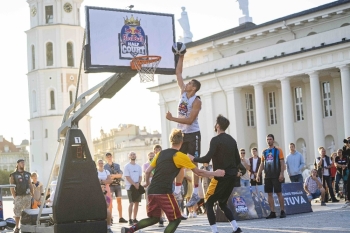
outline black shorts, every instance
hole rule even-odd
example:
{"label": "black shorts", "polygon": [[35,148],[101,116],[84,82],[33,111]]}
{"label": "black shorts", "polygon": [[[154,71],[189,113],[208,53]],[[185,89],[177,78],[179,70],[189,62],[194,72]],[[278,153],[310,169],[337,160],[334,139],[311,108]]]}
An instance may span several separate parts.
{"label": "black shorts", "polygon": [[282,189],[282,183],[284,182],[280,182],[278,178],[265,178],[264,181],[265,179],[264,184],[265,182],[264,189],[265,193],[281,193]]}
{"label": "black shorts", "polygon": [[200,156],[201,140],[201,135],[199,130],[198,132],[190,133],[184,133],[183,143],[180,149],[181,152],[185,154],[189,154],[197,158],[201,157]]}
{"label": "black shorts", "polygon": [[210,183],[204,198],[206,202],[210,201],[214,203],[214,202],[218,201],[220,205],[225,204],[226,204],[231,194],[237,180],[238,180],[239,183],[239,179],[235,178],[235,176],[229,176],[231,177],[227,177],[215,178],[211,179]]}

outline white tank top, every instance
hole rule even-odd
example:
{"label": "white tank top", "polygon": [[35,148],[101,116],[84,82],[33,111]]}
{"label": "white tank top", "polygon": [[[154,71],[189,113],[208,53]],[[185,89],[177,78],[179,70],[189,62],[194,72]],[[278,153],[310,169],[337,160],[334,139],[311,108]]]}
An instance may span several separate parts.
{"label": "white tank top", "polygon": [[[178,108],[178,117],[181,118],[187,118],[189,117],[192,110],[193,104],[193,103],[198,96],[195,95],[191,97],[188,99],[185,91],[181,96],[181,97]],[[191,133],[200,131],[200,130],[198,122],[198,115],[191,125],[183,124],[178,123],[178,129],[181,129],[183,133]]]}

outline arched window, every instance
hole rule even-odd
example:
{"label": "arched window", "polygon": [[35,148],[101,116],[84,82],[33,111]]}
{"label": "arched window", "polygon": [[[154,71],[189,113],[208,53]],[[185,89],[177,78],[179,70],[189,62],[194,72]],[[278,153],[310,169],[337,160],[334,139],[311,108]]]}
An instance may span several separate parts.
{"label": "arched window", "polygon": [[311,32],[306,35],[309,36],[317,34],[316,32]]}
{"label": "arched window", "polygon": [[53,90],[51,90],[50,93],[50,110],[54,110],[55,108],[55,94]]}
{"label": "arched window", "polygon": [[287,42],[284,40],[279,40],[276,44]]}
{"label": "arched window", "polygon": [[46,45],[46,58],[47,66],[53,66],[53,44],[50,42],[49,41]]}
{"label": "arched window", "polygon": [[31,46],[31,50],[32,64],[32,70],[36,69],[35,68],[35,46],[33,45]]}
{"label": "arched window", "polygon": [[73,48],[73,44],[70,42],[68,42],[67,45],[67,65],[70,66],[74,66]]}
{"label": "arched window", "polygon": [[236,53],[238,54],[245,53],[245,51],[241,50]]}
{"label": "arched window", "polygon": [[69,91],[69,100],[70,102],[68,103],[72,104],[73,102],[73,91],[71,91],[73,90]]}
{"label": "arched window", "polygon": [[37,112],[37,108],[36,97],[36,91],[32,91],[32,106],[33,112]]}

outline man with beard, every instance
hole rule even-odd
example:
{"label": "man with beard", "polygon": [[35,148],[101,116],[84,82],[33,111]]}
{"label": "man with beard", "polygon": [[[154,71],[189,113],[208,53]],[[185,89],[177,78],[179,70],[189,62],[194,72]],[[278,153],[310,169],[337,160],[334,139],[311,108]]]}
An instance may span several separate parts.
{"label": "man with beard", "polygon": [[24,170],[25,164],[23,159],[19,159],[17,162],[16,169],[13,173],[10,174],[10,178],[9,180],[10,184],[13,184],[17,186],[14,188],[10,188],[11,193],[14,199],[14,210],[16,225],[16,229],[15,227],[14,233],[19,233],[20,229],[18,228],[22,211],[25,209],[30,209],[31,205],[31,199],[34,195],[33,192],[33,188],[31,184],[31,174],[28,172]]}

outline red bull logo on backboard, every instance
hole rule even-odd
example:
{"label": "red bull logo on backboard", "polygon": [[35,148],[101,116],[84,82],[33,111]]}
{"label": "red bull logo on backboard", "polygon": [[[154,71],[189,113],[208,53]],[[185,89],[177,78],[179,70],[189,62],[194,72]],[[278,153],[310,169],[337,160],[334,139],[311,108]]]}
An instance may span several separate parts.
{"label": "red bull logo on backboard", "polygon": [[135,18],[137,19],[135,19],[132,14],[130,18],[127,18],[129,17],[124,18],[124,25],[121,30],[119,37],[120,59],[131,59],[139,55],[148,55],[148,49],[147,36],[146,36],[144,31],[140,24],[141,19]]}

